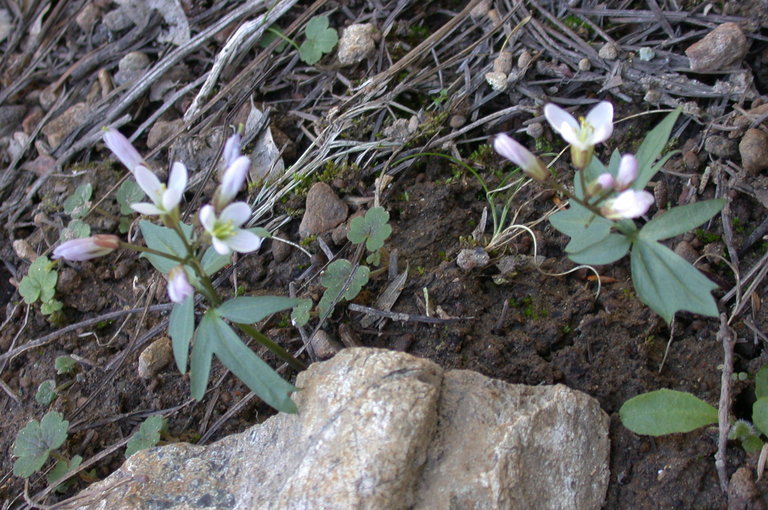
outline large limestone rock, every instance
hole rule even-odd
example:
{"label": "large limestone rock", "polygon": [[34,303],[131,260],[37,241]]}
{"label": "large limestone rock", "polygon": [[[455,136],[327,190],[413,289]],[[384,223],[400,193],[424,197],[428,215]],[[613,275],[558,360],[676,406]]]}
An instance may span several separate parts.
{"label": "large limestone rock", "polygon": [[295,395],[299,415],[278,414],[260,425],[206,447],[176,444],[138,452],[111,476],[81,493],[80,509],[140,510],[162,509],[421,509],[600,509],[608,485],[608,418],[593,398],[561,385],[529,387],[496,381],[470,371],[444,370],[434,363],[399,352],[356,348],[343,350],[330,361],[313,364],[296,382],[303,390]]}

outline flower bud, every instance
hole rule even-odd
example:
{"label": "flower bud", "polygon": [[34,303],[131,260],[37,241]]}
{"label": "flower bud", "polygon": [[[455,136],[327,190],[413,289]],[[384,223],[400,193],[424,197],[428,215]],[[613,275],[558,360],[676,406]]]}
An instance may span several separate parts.
{"label": "flower bud", "polygon": [[615,181],[612,175],[606,172],[598,176],[595,182],[598,187],[602,190],[609,190],[613,189],[615,185]]}
{"label": "flower bud", "polygon": [[606,201],[605,205],[601,208],[601,212],[604,217],[611,220],[636,218],[646,213],[655,200],[652,194],[646,191],[626,190],[621,193],[616,197]]}
{"label": "flower bud", "polygon": [[505,134],[499,134],[494,137],[493,144],[494,148],[498,154],[518,165],[523,171],[527,175],[533,179],[542,182],[547,180],[549,176],[549,172],[543,162],[529,151],[517,141]]}
{"label": "flower bud", "polygon": [[99,234],[90,237],[70,240],[61,244],[54,249],[52,258],[56,259],[61,258],[71,261],[83,261],[102,256],[107,254],[113,251],[119,247],[120,242],[118,237],[114,235]]}
{"label": "flower bud", "polygon": [[194,290],[189,281],[185,269],[181,266],[177,266],[170,270],[168,275],[167,292],[170,300],[175,303],[181,303],[194,294]]}
{"label": "flower bud", "polygon": [[132,173],[137,165],[144,164],[144,159],[127,138],[115,129],[108,127],[104,129],[103,139],[105,144],[110,150],[121,162],[125,166],[126,166]]}
{"label": "flower bud", "polygon": [[220,210],[232,201],[244,184],[250,165],[250,159],[246,156],[238,156],[225,171],[222,177],[222,182],[217,192],[215,204]]}
{"label": "flower bud", "polygon": [[621,191],[628,189],[635,181],[638,175],[638,164],[636,159],[632,154],[622,155],[616,180],[616,190]]}
{"label": "flower bud", "polygon": [[231,167],[235,160],[241,155],[240,148],[241,138],[239,133],[235,133],[226,140],[222,155],[222,160],[225,168]]}

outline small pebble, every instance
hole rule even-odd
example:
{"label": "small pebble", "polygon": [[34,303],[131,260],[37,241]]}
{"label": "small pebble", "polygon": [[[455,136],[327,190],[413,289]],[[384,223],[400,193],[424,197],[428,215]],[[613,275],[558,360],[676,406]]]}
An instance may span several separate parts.
{"label": "small pebble", "polygon": [[749,45],[746,37],[737,23],[727,22],[717,27],[701,40],[688,47],[685,52],[689,59],[691,71],[706,72],[720,70],[739,61],[746,55]]}
{"label": "small pebble", "polygon": [[638,56],[641,61],[649,61],[655,58],[655,52],[653,49],[646,47],[641,47],[638,51]]}
{"label": "small pebble", "polygon": [[544,128],[542,123],[536,122],[531,122],[526,128],[526,133],[533,138],[538,138],[544,135]]}
{"label": "small pebble", "polygon": [[500,73],[509,74],[512,69],[512,64],[513,56],[511,52],[507,51],[501,51],[493,62],[493,71]]}
{"label": "small pebble", "polygon": [[532,62],[533,58],[530,52],[524,49],[518,57],[517,64],[517,68],[523,69],[527,68]]}
{"label": "small pebble", "polygon": [[[274,260],[278,263],[282,262],[288,258],[292,250],[292,246],[279,240],[273,239],[271,246],[271,252]],[[279,230],[275,232],[275,237],[285,238],[286,234],[284,231]]]}
{"label": "small pebble", "polygon": [[463,127],[466,123],[467,119],[465,115],[459,114],[455,114],[457,115],[452,115],[449,121],[449,125],[451,128],[456,129]]}
{"label": "small pebble", "polygon": [[614,43],[608,42],[603,45],[600,49],[598,53],[598,57],[608,60],[614,60],[618,58],[619,52],[618,46]]}
{"label": "small pebble", "polygon": [[508,82],[508,78],[507,74],[498,72],[490,72],[485,74],[485,78],[487,83],[496,91],[502,91],[506,90]]}
{"label": "small pebble", "polygon": [[457,256],[457,265],[463,270],[468,271],[477,267],[483,267],[489,264],[490,260],[490,255],[480,247],[472,249],[462,249]]}
{"label": "small pebble", "polygon": [[690,263],[693,264],[699,255],[697,251],[686,241],[680,241],[675,247],[674,252]]}
{"label": "small pebble", "polygon": [[127,54],[118,62],[118,70],[114,76],[114,80],[117,85],[133,84],[141,78],[149,66],[151,62],[148,56],[144,52],[135,51]]}
{"label": "small pebble", "polygon": [[747,130],[738,146],[741,157],[743,168],[752,175],[756,175],[761,171],[768,168],[768,134],[761,130],[752,128]]}
{"label": "small pebble", "polygon": [[591,68],[591,62],[588,58],[584,57],[584,58],[580,59],[578,63],[578,69],[581,71],[589,71]]}
{"label": "small pebble", "polygon": [[369,22],[364,24],[353,24],[344,29],[339,41],[337,54],[339,62],[342,66],[352,65],[360,62],[374,51],[376,42],[378,38],[378,32],[375,26]]}
{"label": "small pebble", "polygon": [[687,170],[691,171],[695,171],[699,169],[701,162],[696,152],[692,150],[688,150],[683,155],[683,162]]}
{"label": "small pebble", "polygon": [[737,144],[735,140],[731,140],[719,135],[711,135],[705,140],[704,149],[707,153],[724,158],[728,158],[734,156],[737,152]]}
{"label": "small pebble", "polygon": [[149,379],[157,375],[171,360],[173,356],[172,347],[170,338],[164,336],[153,342],[140,353],[138,361],[138,374],[141,379]]}
{"label": "small pebble", "polygon": [[348,210],[347,204],[341,200],[327,183],[319,182],[313,185],[307,193],[306,202],[306,209],[299,228],[299,233],[302,238],[315,234],[323,233],[333,229],[347,218]]}
{"label": "small pebble", "polygon": [[37,259],[37,255],[35,251],[26,240],[22,239],[18,239],[13,241],[12,246],[17,256],[21,259],[33,262]]}
{"label": "small pebble", "polygon": [[85,103],[76,103],[63,112],[62,114],[44,126],[42,132],[46,137],[48,144],[53,148],[57,147],[61,142],[75,127],[79,126],[85,122],[91,110],[89,106]]}

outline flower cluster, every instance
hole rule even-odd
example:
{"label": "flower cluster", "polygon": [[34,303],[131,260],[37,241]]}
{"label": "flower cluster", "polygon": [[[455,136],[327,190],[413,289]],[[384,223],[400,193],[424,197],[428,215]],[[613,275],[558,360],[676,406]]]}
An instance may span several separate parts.
{"label": "flower cluster", "polygon": [[[544,108],[545,117],[552,127],[556,131],[571,145],[571,155],[573,164],[579,171],[583,171],[591,161],[594,151],[594,146],[607,140],[613,132],[613,105],[604,101],[597,104],[585,117],[578,120],[565,110],[553,104],[547,104]],[[638,175],[638,166],[636,158],[629,154],[622,156],[617,174],[603,173],[587,186],[588,195],[599,192],[605,196],[598,202],[601,215],[608,219],[614,220],[636,218],[646,213],[654,201],[653,195],[646,191],[631,189]],[[549,181],[550,175],[544,163],[519,143],[505,134],[498,134],[492,142],[497,153],[516,164],[532,179],[542,182]]]}
{"label": "flower cluster", "polygon": [[[199,212],[199,220],[214,250],[221,255],[230,255],[233,251],[243,253],[251,252],[260,249],[262,239],[251,231],[241,228],[251,218],[252,210],[246,202],[232,202],[244,184],[250,167],[250,158],[240,153],[240,136],[236,133],[227,140],[223,152],[221,182],[215,193],[213,203],[202,207]],[[112,128],[105,128],[103,138],[105,144],[117,158],[131,173],[149,201],[130,204],[131,209],[145,216],[158,216],[165,225],[175,229],[180,228],[180,218],[179,207],[188,183],[188,169],[182,162],[173,162],[167,183],[163,184],[131,142],[118,131]],[[114,235],[96,235],[87,238],[71,240],[61,244],[53,252],[54,258],[62,258],[73,261],[83,261],[105,255],[122,245],[139,249],[121,241]],[[168,295],[172,302],[180,303],[195,293],[184,265],[180,264],[168,273]]]}

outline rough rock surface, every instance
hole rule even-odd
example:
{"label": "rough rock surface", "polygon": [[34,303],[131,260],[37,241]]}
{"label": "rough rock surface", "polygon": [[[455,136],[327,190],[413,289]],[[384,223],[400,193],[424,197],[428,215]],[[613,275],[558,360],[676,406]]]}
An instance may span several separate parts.
{"label": "rough rock surface", "polygon": [[299,415],[278,414],[260,425],[206,447],[175,444],[138,452],[111,476],[81,493],[80,509],[200,509],[204,508],[261,509],[506,509],[600,509],[608,485],[608,418],[593,398],[564,386],[515,386],[468,371],[444,370],[432,362],[401,353],[367,348],[345,349],[329,361],[314,364],[296,380],[302,391],[295,394]]}
{"label": "rough rock surface", "polygon": [[699,41],[687,48],[685,52],[689,59],[692,71],[704,72],[720,70],[735,62],[739,62],[746,54],[749,45],[746,37],[738,23],[728,22],[720,25]]}
{"label": "rough rock surface", "polygon": [[310,235],[323,233],[332,230],[346,219],[348,212],[348,206],[341,200],[327,183],[319,182],[313,185],[307,193],[306,204],[306,209],[299,228],[299,232],[302,238]]}
{"label": "rough rock surface", "polygon": [[353,24],[345,28],[339,41],[338,52],[338,57],[340,64],[344,66],[359,63],[374,51],[377,38],[377,30],[373,24],[369,23],[363,24]]}
{"label": "rough rock surface", "polygon": [[748,129],[739,144],[739,151],[741,156],[743,168],[748,172],[753,175],[757,174],[768,167],[768,134],[759,129]]}

